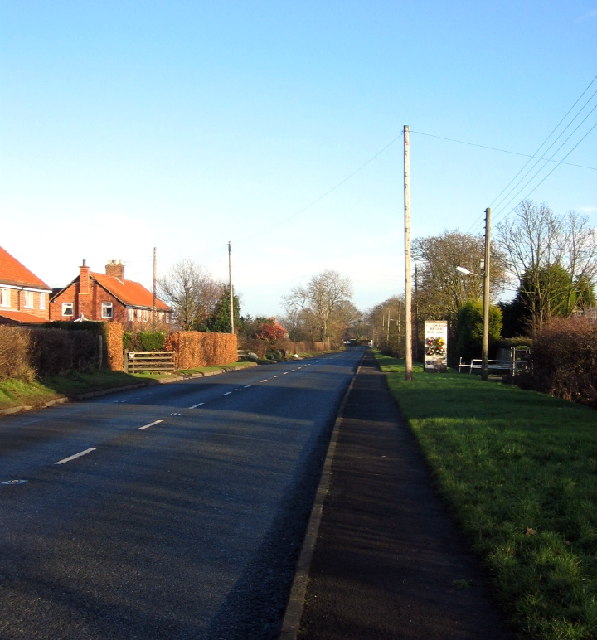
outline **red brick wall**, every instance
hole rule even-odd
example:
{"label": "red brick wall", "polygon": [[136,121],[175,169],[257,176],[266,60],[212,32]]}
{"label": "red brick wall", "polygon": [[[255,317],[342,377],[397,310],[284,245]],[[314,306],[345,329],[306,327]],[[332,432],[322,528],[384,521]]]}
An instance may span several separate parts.
{"label": "red brick wall", "polygon": [[[124,323],[128,321],[128,313],[126,307],[93,280],[90,280],[90,289],[88,294],[79,293],[79,283],[75,282],[62,292],[50,305],[50,319],[67,321],[74,320],[80,317],[81,313],[85,314],[86,319],[107,322],[117,322]],[[102,318],[102,302],[111,302],[113,305],[113,319]],[[74,303],[74,312],[72,317],[62,315],[62,303],[69,302]]]}
{"label": "red brick wall", "polygon": [[[13,311],[19,311],[27,313],[44,320],[49,320],[49,293],[41,293],[38,291],[33,291],[33,307],[26,307],[26,291],[14,288],[9,288],[10,296],[10,307],[0,307],[0,308]],[[40,296],[45,297],[45,309],[41,309]]]}

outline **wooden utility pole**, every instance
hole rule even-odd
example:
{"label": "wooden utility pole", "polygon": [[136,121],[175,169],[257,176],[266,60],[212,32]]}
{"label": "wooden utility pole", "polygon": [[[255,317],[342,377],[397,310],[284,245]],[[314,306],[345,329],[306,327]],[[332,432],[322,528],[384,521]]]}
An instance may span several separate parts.
{"label": "wooden utility pole", "polygon": [[405,249],[405,380],[409,381],[412,380],[412,346],[411,291],[411,238],[410,215],[410,155],[409,126],[404,124],[404,207]]}
{"label": "wooden utility pole", "polygon": [[234,299],[232,279],[232,273],[231,250],[231,241],[228,242],[229,266],[229,279],[230,301],[230,331],[233,335],[235,331],[234,326]]}
{"label": "wooden utility pole", "polygon": [[483,324],[482,347],[482,380],[488,380],[488,363],[489,341],[489,310],[490,302],[489,298],[490,272],[490,227],[491,209],[487,207],[486,212],[485,227],[485,248],[483,275]]}
{"label": "wooden utility pole", "polygon": [[152,323],[154,330],[156,326],[156,317],[157,285],[157,249],[155,246],[153,249],[153,287],[152,318]]}

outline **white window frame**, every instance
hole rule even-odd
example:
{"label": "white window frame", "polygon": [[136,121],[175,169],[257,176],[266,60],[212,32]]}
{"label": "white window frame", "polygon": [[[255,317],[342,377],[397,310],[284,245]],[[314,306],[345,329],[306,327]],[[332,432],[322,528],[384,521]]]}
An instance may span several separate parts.
{"label": "white window frame", "polygon": [[114,306],[112,302],[101,302],[101,315],[102,319],[113,319],[114,315]]}
{"label": "white window frame", "polygon": [[45,310],[46,308],[46,295],[44,292],[40,292],[39,307],[40,310]]}
{"label": "white window frame", "polygon": [[24,308],[31,309],[35,308],[34,307],[34,295],[33,291],[24,290]]}
{"label": "white window frame", "polygon": [[11,288],[0,288],[0,306],[7,308],[11,308]]}
{"label": "white window frame", "polygon": [[63,302],[62,305],[62,316],[65,317],[73,317],[74,315],[74,303],[72,302]]}

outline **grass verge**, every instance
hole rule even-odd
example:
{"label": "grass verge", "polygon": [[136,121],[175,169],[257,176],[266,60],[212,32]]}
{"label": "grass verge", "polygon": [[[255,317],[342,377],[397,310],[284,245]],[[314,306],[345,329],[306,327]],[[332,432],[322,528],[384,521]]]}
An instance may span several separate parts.
{"label": "grass verge", "polygon": [[430,374],[415,366],[412,382],[405,382],[403,364],[395,359],[376,354],[383,371],[387,372],[388,385],[417,438],[436,477],[439,489],[451,507],[464,533],[485,562],[494,581],[497,596],[517,632],[523,637],[545,640],[596,640],[597,621],[597,414],[594,410],[536,393],[458,373]]}
{"label": "grass verge", "polygon": [[[20,407],[41,407],[50,402],[62,397],[74,398],[90,393],[125,387],[127,386],[171,377],[171,374],[151,374],[147,373],[129,374],[124,372],[103,370],[90,373],[71,372],[61,376],[53,376],[29,382],[13,379],[0,382],[0,411]],[[178,373],[189,375],[225,370],[240,366],[252,366],[254,363],[238,362],[223,366],[203,367]]]}

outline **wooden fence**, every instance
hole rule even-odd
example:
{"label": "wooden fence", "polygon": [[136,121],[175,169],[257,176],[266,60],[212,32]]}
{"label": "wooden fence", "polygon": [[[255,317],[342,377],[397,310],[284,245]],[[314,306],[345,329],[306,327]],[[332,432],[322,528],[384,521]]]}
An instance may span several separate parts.
{"label": "wooden fence", "polygon": [[173,372],[175,368],[174,358],[175,356],[174,352],[127,352],[126,368],[128,373],[153,372]]}

